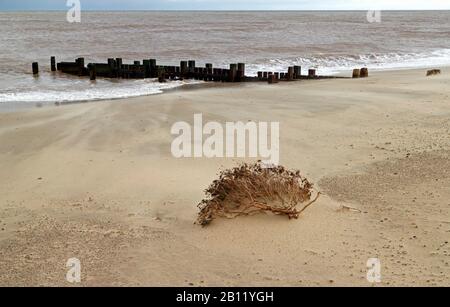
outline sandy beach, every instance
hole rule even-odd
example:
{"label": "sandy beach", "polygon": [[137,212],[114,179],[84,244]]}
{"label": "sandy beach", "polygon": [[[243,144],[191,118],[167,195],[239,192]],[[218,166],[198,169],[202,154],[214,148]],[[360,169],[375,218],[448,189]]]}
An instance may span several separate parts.
{"label": "sandy beach", "polygon": [[[450,138],[450,69],[444,68],[439,76],[425,77],[426,69],[371,73],[370,78],[290,82],[275,85],[253,84],[218,86],[192,90],[177,89],[164,94],[128,99],[36,108],[0,114],[0,286],[72,286],[66,280],[66,261],[73,257],[80,259],[82,267],[82,286],[375,286],[366,279],[368,258],[380,258],[382,282],[376,286],[450,286]],[[192,122],[195,113],[202,113],[205,121],[280,121],[280,165],[299,170],[323,193],[318,201],[295,220],[269,214],[231,219],[217,219],[208,227],[193,225],[205,190],[220,170],[256,159],[175,159],[169,151],[173,137],[170,133],[171,125],[178,121]]]}

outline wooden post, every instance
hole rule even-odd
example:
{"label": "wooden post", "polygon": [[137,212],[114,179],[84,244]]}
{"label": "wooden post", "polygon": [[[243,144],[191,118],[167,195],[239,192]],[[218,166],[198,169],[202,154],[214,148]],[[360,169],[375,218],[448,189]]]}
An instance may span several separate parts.
{"label": "wooden post", "polygon": [[188,62],[186,61],[180,61],[180,73],[182,78],[187,77],[188,71]]}
{"label": "wooden post", "polygon": [[288,81],[293,81],[294,79],[294,67],[289,67],[288,70],[287,77]]}
{"label": "wooden post", "polygon": [[156,64],[156,59],[151,59],[149,60],[150,62],[150,76],[151,78],[155,78],[158,77],[157,65]]}
{"label": "wooden post", "polygon": [[37,76],[39,73],[39,67],[38,62],[33,62],[32,65],[32,69],[33,75]]}
{"label": "wooden post", "polygon": [[278,80],[280,79],[280,75],[279,72],[275,72],[274,74],[277,81]]}
{"label": "wooden post", "polygon": [[84,66],[85,62],[84,64],[84,58],[78,58],[76,61],[78,65],[78,76],[83,76]]}
{"label": "wooden post", "polygon": [[222,82],[226,82],[228,80],[229,76],[229,70],[227,69],[222,69],[222,74],[221,78]]}
{"label": "wooden post", "polygon": [[213,64],[209,63],[207,63],[206,65],[205,63],[206,73],[206,77],[205,81],[212,81],[213,75]]}
{"label": "wooden post", "polygon": [[91,64],[93,65],[90,65],[89,69],[90,79],[91,81],[95,81],[96,79],[96,68],[95,64]]}
{"label": "wooden post", "polygon": [[360,76],[361,78],[365,78],[369,76],[368,68],[361,68],[360,72]]}
{"label": "wooden post", "polygon": [[263,72],[259,71],[258,74],[258,79],[261,81],[263,78]]}
{"label": "wooden post", "polygon": [[240,82],[244,81],[245,77],[245,63],[238,63],[237,74],[237,78],[239,82]]}
{"label": "wooden post", "polygon": [[150,78],[150,60],[143,60],[144,72],[145,79],[146,78]]}
{"label": "wooden post", "polygon": [[195,68],[196,64],[195,60],[189,60],[188,63],[188,78],[193,78],[195,73]]}
{"label": "wooden post", "polygon": [[122,75],[122,71],[123,59],[121,58],[116,58],[115,61],[117,71],[116,74],[118,78],[122,78],[123,77]]}
{"label": "wooden post", "polygon": [[230,82],[234,82],[236,81],[237,69],[237,64],[230,64],[229,83]]}
{"label": "wooden post", "polygon": [[198,68],[194,68],[194,71],[193,75],[192,75],[195,80],[198,80]]}
{"label": "wooden post", "polygon": [[219,69],[218,70],[217,81],[222,81],[224,73],[223,70],[225,70],[221,68]]}
{"label": "wooden post", "polygon": [[314,69],[309,69],[308,73],[308,77],[312,78],[316,77],[316,70]]}
{"label": "wooden post", "polygon": [[218,82],[216,81],[221,81],[222,71],[222,69],[216,68],[214,68],[213,71],[213,81]]}
{"label": "wooden post", "polygon": [[51,71],[54,72],[56,71],[56,58],[53,56],[52,55],[50,59],[51,65]]}
{"label": "wooden post", "polygon": [[113,58],[109,58],[108,60],[109,72],[109,77],[111,78],[115,77],[115,60]]}
{"label": "wooden post", "polygon": [[301,75],[301,66],[294,66],[294,78],[296,79],[300,79]]}
{"label": "wooden post", "polygon": [[360,76],[360,69],[355,69],[354,68],[352,77],[355,78],[359,78]]}
{"label": "wooden post", "polygon": [[199,67],[199,80],[205,80],[206,76],[205,78],[206,69],[202,67]]}
{"label": "wooden post", "polygon": [[268,72],[263,72],[263,80],[267,80],[268,76]]}
{"label": "wooden post", "polygon": [[278,83],[278,79],[277,79],[275,74],[271,73],[268,76],[268,82],[269,84],[273,84]]}

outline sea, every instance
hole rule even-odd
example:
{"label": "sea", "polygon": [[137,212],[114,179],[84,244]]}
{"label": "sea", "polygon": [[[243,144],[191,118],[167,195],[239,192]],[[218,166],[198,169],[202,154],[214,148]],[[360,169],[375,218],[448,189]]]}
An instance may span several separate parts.
{"label": "sea", "polygon": [[[450,64],[450,11],[381,11],[377,18],[365,11],[147,11],[106,12],[81,11],[81,23],[68,22],[66,11],[45,12],[0,12],[0,104],[17,105],[28,103],[43,104],[112,99],[158,94],[170,89],[199,81],[175,81],[161,84],[152,79],[135,80],[99,79],[93,83],[89,79],[50,73],[50,56],[56,56],[57,61],[73,61],[78,57],[84,57],[86,62],[106,62],[108,58],[123,57],[124,63],[153,58],[161,65],[176,65],[182,60],[196,60],[198,65],[213,63],[215,67],[228,67],[230,63],[246,62],[247,75],[256,75],[258,71],[286,71],[289,66],[300,65],[303,70],[314,68],[322,75],[350,75],[353,68],[365,66],[374,71],[420,68],[437,68]],[[31,62],[40,62],[40,74],[38,78],[32,76]]]}

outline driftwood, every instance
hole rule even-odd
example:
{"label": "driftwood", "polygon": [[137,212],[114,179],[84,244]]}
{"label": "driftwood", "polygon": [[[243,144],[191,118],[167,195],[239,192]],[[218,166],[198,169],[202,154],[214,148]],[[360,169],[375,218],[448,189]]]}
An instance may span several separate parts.
{"label": "driftwood", "polygon": [[441,70],[437,69],[432,69],[434,70],[428,70],[427,72],[427,76],[431,76],[441,74]]}
{"label": "driftwood", "polygon": [[[306,178],[302,177],[299,171],[290,171],[281,166],[270,168],[266,168],[259,164],[245,164],[226,171],[220,172],[219,179],[214,181],[205,192],[207,197],[198,204],[200,211],[196,223],[203,226],[210,224],[216,217],[232,218],[264,212],[270,212],[276,215],[286,215],[291,219],[295,219],[318,199],[320,192],[311,202],[313,186]],[[296,209],[297,204],[309,202],[299,210]]]}

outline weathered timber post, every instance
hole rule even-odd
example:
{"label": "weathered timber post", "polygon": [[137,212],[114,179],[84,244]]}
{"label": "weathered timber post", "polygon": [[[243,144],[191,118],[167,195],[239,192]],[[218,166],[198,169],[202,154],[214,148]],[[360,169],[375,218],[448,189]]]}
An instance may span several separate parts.
{"label": "weathered timber post", "polygon": [[128,64],[126,64],[122,66],[124,71],[123,72],[125,78],[128,79],[131,77],[130,69],[130,65]]}
{"label": "weathered timber post", "polygon": [[355,78],[359,78],[360,76],[360,69],[355,69],[354,68],[352,77]]}
{"label": "weathered timber post", "polygon": [[196,63],[195,60],[189,60],[188,63],[188,78],[193,78],[195,71],[195,67]]}
{"label": "weathered timber post", "polygon": [[301,66],[294,66],[294,78],[296,79],[300,79],[301,75]]}
{"label": "weathered timber post", "polygon": [[180,69],[181,77],[187,77],[188,71],[188,62],[186,61],[181,61],[180,64]]}
{"label": "weathered timber post", "polygon": [[312,78],[316,77],[316,70],[314,69],[309,69],[308,73],[308,77]]}
{"label": "weathered timber post", "polygon": [[194,68],[193,78],[196,80],[198,80],[199,69],[198,68]]}
{"label": "weathered timber post", "polygon": [[222,74],[221,78],[222,82],[224,82],[228,81],[229,77],[229,70],[227,69],[222,69]]}
{"label": "weathered timber post", "polygon": [[173,66],[171,66],[169,67],[170,73],[170,77],[171,79],[175,79],[177,77],[176,73],[177,67]]}
{"label": "weathered timber post", "polygon": [[205,80],[206,78],[206,68],[200,67],[199,70],[199,80]]}
{"label": "weathered timber post", "polygon": [[109,72],[109,77],[111,78],[115,77],[115,60],[113,58],[109,58],[108,60]]}
{"label": "weathered timber post", "polygon": [[256,74],[258,75],[258,79],[261,81],[263,78],[263,72],[260,71]]}
{"label": "weathered timber post", "polygon": [[274,74],[276,79],[277,79],[277,82],[280,78],[280,76],[279,72],[275,72]]}
{"label": "weathered timber post", "polygon": [[361,78],[365,78],[369,76],[368,68],[361,68],[360,72],[360,76]]}
{"label": "weathered timber post", "polygon": [[150,60],[143,60],[144,72],[144,77],[146,78],[150,78]]}
{"label": "weathered timber post", "polygon": [[118,78],[122,78],[123,77],[122,72],[123,59],[121,58],[116,58],[115,61],[117,71],[116,74]]}
{"label": "weathered timber post", "polygon": [[237,64],[230,64],[229,83],[230,82],[234,82],[236,81],[237,69]]}
{"label": "weathered timber post", "polygon": [[206,65],[205,63],[206,73],[206,77],[205,81],[212,81],[213,69],[213,64],[209,63],[207,63]]}
{"label": "weathered timber post", "polygon": [[84,66],[84,58],[80,58],[76,59],[76,61],[78,68],[78,76],[83,76]]}
{"label": "weathered timber post", "polygon": [[294,79],[294,67],[289,67],[288,70],[287,77],[288,81],[293,81]]}
{"label": "weathered timber post", "polygon": [[263,72],[263,80],[267,80],[268,76],[268,72]]}
{"label": "weathered timber post", "polygon": [[244,81],[245,77],[245,63],[238,63],[237,74],[237,78],[238,80],[236,81],[240,82]]}
{"label": "weathered timber post", "polygon": [[216,68],[214,68],[213,71],[213,81],[217,82],[220,81],[221,81],[222,69]]}
{"label": "weathered timber post", "polygon": [[37,76],[39,73],[39,66],[38,62],[33,62],[32,65],[32,71],[34,76]]}
{"label": "weathered timber post", "polygon": [[52,55],[50,59],[51,67],[51,71],[54,72],[56,71],[56,58],[53,56]]}
{"label": "weathered timber post", "polygon": [[157,65],[156,64],[156,59],[151,59],[149,60],[150,62],[150,76],[151,78],[155,78],[158,77]]}
{"label": "weathered timber post", "polygon": [[217,77],[216,75],[217,81],[221,82],[223,80],[224,70],[225,69],[220,68],[219,70],[218,68]]}
{"label": "weathered timber post", "polygon": [[96,72],[96,68],[95,64],[93,64],[89,66],[89,70],[90,78],[91,81],[95,81],[97,76]]}
{"label": "weathered timber post", "polygon": [[275,74],[270,73],[268,76],[268,82],[269,84],[273,84],[278,83],[278,79],[277,79]]}

